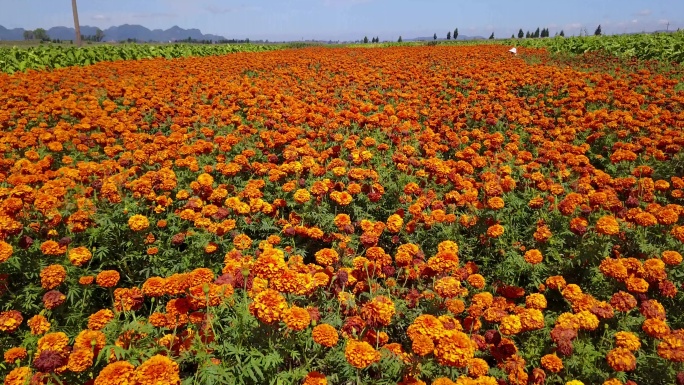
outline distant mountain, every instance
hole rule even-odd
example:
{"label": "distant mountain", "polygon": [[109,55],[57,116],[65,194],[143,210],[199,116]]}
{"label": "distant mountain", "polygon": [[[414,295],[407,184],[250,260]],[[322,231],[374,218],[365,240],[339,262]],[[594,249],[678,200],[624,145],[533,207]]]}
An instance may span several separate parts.
{"label": "distant mountain", "polygon": [[[486,39],[485,37],[479,36],[474,36],[460,35],[460,33],[457,39],[458,40],[477,40]],[[434,40],[434,36],[429,36],[431,37],[420,37],[409,39],[404,39],[404,41],[430,41]],[[437,37],[439,38],[436,40],[448,40],[446,39]]]}
{"label": "distant mountain", "polygon": [[[135,39],[139,41],[150,41],[163,42],[179,40],[184,40],[190,38],[194,40],[210,40],[215,41],[226,40],[223,36],[208,34],[204,34],[198,29],[184,29],[177,26],[174,26],[166,30],[158,29],[152,30],[140,25],[133,25],[125,24],[120,26],[113,26],[104,30],[104,41],[118,41],[130,39]],[[48,29],[47,32],[51,39],[70,40],[74,39],[75,34],[74,28],[59,26]],[[23,34],[25,30],[21,28],[10,29],[0,26],[0,40],[23,40]],[[81,34],[85,36],[91,35],[95,35],[97,28],[90,26],[81,26]]]}

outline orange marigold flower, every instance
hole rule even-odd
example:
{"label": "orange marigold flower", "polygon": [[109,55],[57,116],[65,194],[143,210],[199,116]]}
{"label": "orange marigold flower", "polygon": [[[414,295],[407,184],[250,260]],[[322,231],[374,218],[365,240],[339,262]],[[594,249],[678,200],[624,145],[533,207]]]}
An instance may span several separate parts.
{"label": "orange marigold flower", "polygon": [[62,246],[57,241],[49,240],[42,243],[40,247],[41,251],[44,255],[51,255],[55,256],[64,254],[67,249],[66,245]]}
{"label": "orange marigold flower", "polygon": [[662,260],[668,265],[674,266],[678,265],[682,262],[683,258],[681,254],[675,251],[664,251],[662,254]]}
{"label": "orange marigold flower", "polygon": [[159,277],[150,277],[143,283],[142,290],[143,294],[148,297],[162,297],[165,293],[166,279]]}
{"label": "orange marigold flower", "polygon": [[618,234],[620,230],[619,225],[615,217],[611,216],[603,216],[597,221],[596,226],[596,230],[599,234],[608,235],[613,235]]}
{"label": "orange marigold flower", "polygon": [[555,290],[562,290],[565,288],[566,284],[566,280],[561,276],[553,276],[546,279],[545,283],[548,288]]}
{"label": "orange marigold flower", "polygon": [[83,372],[89,368],[93,365],[93,361],[94,355],[92,349],[86,348],[82,348],[72,351],[70,355],[69,355],[67,367],[70,371],[77,373]]}
{"label": "orange marigold flower", "polygon": [[618,347],[609,351],[606,357],[609,365],[613,370],[618,371],[623,371],[625,372],[634,370],[636,367],[636,358],[632,352],[626,348],[622,348]]}
{"label": "orange marigold flower", "polygon": [[40,274],[41,280],[41,285],[44,289],[49,290],[56,288],[64,282],[66,278],[67,273],[65,268],[61,265],[55,265],[57,264],[48,266],[42,270]]}
{"label": "orange marigold flower", "polygon": [[175,385],[180,384],[179,367],[177,363],[165,356],[159,355],[155,355],[144,362],[137,368],[133,374],[133,380],[136,385],[154,385],[158,384],[171,385]]}
{"label": "orange marigold flower", "polygon": [[641,278],[635,277],[631,277],[626,279],[625,283],[627,287],[628,291],[636,293],[645,293],[649,290],[649,285],[647,281]]}
{"label": "orange marigold flower", "polygon": [[587,310],[585,310],[576,314],[576,318],[579,323],[580,328],[584,330],[596,330],[599,325],[599,320],[596,315]]}
{"label": "orange marigold flower", "polygon": [[244,234],[237,234],[233,239],[233,243],[234,245],[237,250],[243,250],[247,249],[252,246],[252,239],[248,236]]}
{"label": "orange marigold flower", "polygon": [[419,356],[425,356],[432,353],[435,347],[433,340],[428,337],[424,335],[416,335],[412,342],[412,348],[413,352]]}
{"label": "orange marigold flower", "polygon": [[368,343],[364,341],[360,341],[349,339],[347,342],[345,349],[345,358],[349,364],[359,369],[363,369],[374,363],[379,361],[381,357],[380,353],[376,350]]}
{"label": "orange marigold flower", "polygon": [[444,298],[451,298],[463,295],[467,295],[467,290],[461,287],[460,281],[453,277],[449,276],[438,279],[434,284],[434,289],[437,294]]}
{"label": "orange marigold flower", "polygon": [[317,262],[321,265],[326,266],[331,266],[339,261],[339,257],[338,253],[334,250],[329,248],[324,248],[315,253],[315,258]]}
{"label": "orange marigold flower", "polygon": [[395,306],[391,299],[384,296],[377,296],[370,301],[364,304],[361,310],[361,315],[367,323],[373,326],[387,326],[390,324],[391,320],[395,313]]}
{"label": "orange marigold flower", "polygon": [[298,189],[294,194],[294,199],[297,203],[302,204],[308,202],[311,198],[309,191],[305,189]]}
{"label": "orange marigold flower", "polygon": [[11,257],[13,253],[13,246],[3,241],[0,241],[0,263],[6,262]]}
{"label": "orange marigold flower", "polygon": [[68,345],[69,345],[69,339],[65,333],[61,332],[55,332],[46,334],[38,340],[37,344],[36,353],[36,357],[43,351],[47,350],[51,350],[57,352],[61,354],[65,353]]}
{"label": "orange marigold flower", "polygon": [[125,385],[133,383],[134,378],[133,374],[135,371],[135,366],[131,365],[131,363],[127,361],[116,361],[104,367],[95,379],[94,385]]}
{"label": "orange marigold flower", "polygon": [[315,326],[312,331],[312,337],[315,342],[321,345],[329,348],[337,345],[339,339],[339,335],[336,329],[332,326],[324,323]]}
{"label": "orange marigold flower", "polygon": [[92,257],[92,253],[85,247],[76,247],[78,248],[71,249],[68,254],[68,257],[71,263],[75,266],[81,266],[89,262]]}
{"label": "orange marigold flower", "polygon": [[283,320],[289,329],[296,331],[300,331],[306,328],[310,324],[311,320],[310,314],[306,309],[296,306],[292,306],[284,312],[283,316]]}
{"label": "orange marigold flower", "polygon": [[4,385],[23,385],[29,383],[30,378],[31,380],[32,372],[29,367],[17,367],[9,372],[5,378]]}
{"label": "orange marigold flower", "polygon": [[20,326],[23,321],[23,318],[20,312],[15,310],[11,310],[0,313],[0,331],[7,333],[12,333],[16,331]]}
{"label": "orange marigold flower", "polygon": [[662,338],[670,333],[670,328],[665,321],[657,318],[651,318],[645,320],[642,325],[642,330],[648,335],[654,338],[658,339]]}
{"label": "orange marigold flower", "polygon": [[505,230],[503,226],[499,224],[497,224],[490,226],[487,230],[487,235],[491,238],[497,238],[502,235],[503,235]]}
{"label": "orange marigold flower", "polygon": [[102,309],[93,314],[89,316],[88,321],[88,328],[91,330],[102,330],[110,320],[114,319],[114,314],[111,310],[107,309]]}
{"label": "orange marigold flower", "polygon": [[486,283],[485,279],[482,275],[478,274],[470,274],[467,279],[468,284],[477,289],[482,289],[484,288]]}
{"label": "orange marigold flower", "polygon": [[486,375],[489,370],[489,366],[485,360],[480,358],[472,358],[468,363],[468,376],[475,378],[480,378]]}
{"label": "orange marigold flower", "polygon": [[524,256],[525,261],[531,264],[538,264],[542,262],[543,260],[543,256],[541,252],[539,250],[535,249],[531,249],[527,251],[526,252]]}
{"label": "orange marigold flower", "polygon": [[27,321],[27,325],[28,325],[33,335],[41,335],[48,332],[50,330],[51,326],[50,322],[42,315],[39,314],[34,316]]}
{"label": "orange marigold flower", "polygon": [[114,287],[118,284],[120,277],[119,271],[114,270],[105,270],[97,274],[95,281],[101,287],[106,288],[110,288]]}
{"label": "orange marigold flower", "polygon": [[324,374],[323,374],[319,372],[315,371],[307,374],[303,381],[303,385],[327,385],[327,380]]}
{"label": "orange marigold flower", "polygon": [[675,362],[684,362],[684,333],[681,329],[663,337],[661,342],[657,345],[657,352],[660,357]]}
{"label": "orange marigold flower", "polygon": [[498,210],[503,208],[505,204],[503,199],[499,197],[492,197],[487,200],[487,206],[492,209],[494,210]]}
{"label": "orange marigold flower", "polygon": [[474,357],[474,350],[473,345],[468,335],[462,332],[454,330],[449,330],[440,338],[434,352],[438,362],[442,365],[462,368],[467,366],[468,362]]}
{"label": "orange marigold flower", "polygon": [[128,223],[129,228],[133,231],[137,232],[142,231],[148,229],[150,224],[148,219],[145,215],[136,214],[129,218]]}
{"label": "orange marigold flower", "polygon": [[541,364],[543,368],[553,373],[559,373],[563,368],[563,361],[555,354],[546,354],[541,359]]}
{"label": "orange marigold flower", "polygon": [[9,349],[4,352],[3,357],[5,362],[12,365],[19,361],[24,360],[27,356],[27,352],[25,348],[21,347],[14,347]]}
{"label": "orange marigold flower", "polygon": [[279,292],[272,289],[265,289],[257,294],[249,307],[250,313],[262,322],[269,324],[277,321],[281,319],[284,313],[287,308],[287,304],[286,300]]}

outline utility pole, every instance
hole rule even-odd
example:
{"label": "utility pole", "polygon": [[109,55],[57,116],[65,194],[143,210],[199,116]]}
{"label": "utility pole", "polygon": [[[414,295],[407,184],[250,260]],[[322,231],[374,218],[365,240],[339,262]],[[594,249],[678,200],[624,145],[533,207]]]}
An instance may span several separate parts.
{"label": "utility pole", "polygon": [[78,47],[81,47],[81,37],[80,26],[78,17],[78,13],[76,0],[72,0],[72,9],[73,13],[74,23],[76,38],[76,43]]}
{"label": "utility pole", "polygon": [[669,27],[670,23],[668,20],[667,24],[666,31],[669,32]]}

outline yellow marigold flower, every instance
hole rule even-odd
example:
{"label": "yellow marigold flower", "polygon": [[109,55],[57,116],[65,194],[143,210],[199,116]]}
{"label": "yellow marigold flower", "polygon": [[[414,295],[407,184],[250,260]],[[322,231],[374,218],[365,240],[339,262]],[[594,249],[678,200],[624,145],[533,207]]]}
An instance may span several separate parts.
{"label": "yellow marigold flower", "polygon": [[41,285],[44,289],[49,290],[56,288],[64,282],[67,274],[66,270],[63,266],[54,264],[46,267],[40,273],[41,281]]}
{"label": "yellow marigold flower", "polygon": [[531,249],[527,251],[526,252],[524,256],[525,261],[531,264],[538,264],[542,262],[543,260],[543,256],[541,252],[539,250],[535,249]]}
{"label": "yellow marigold flower", "polygon": [[176,385],[180,384],[179,367],[177,363],[165,356],[159,355],[155,355],[141,364],[135,371],[133,374],[134,383],[137,385],[154,385],[158,384],[171,385]]}
{"label": "yellow marigold flower", "polygon": [[522,330],[522,324],[519,315],[507,315],[501,320],[500,329],[501,333],[505,335],[514,335],[520,333]]}
{"label": "yellow marigold flower", "polygon": [[602,385],[623,385],[623,382],[616,378],[610,378],[605,381],[604,381]]}
{"label": "yellow marigold flower", "polygon": [[305,189],[298,189],[294,194],[294,199],[297,203],[302,204],[308,202],[311,198],[309,191]]}
{"label": "yellow marigold flower", "polygon": [[311,320],[310,314],[306,309],[296,306],[292,306],[284,312],[283,316],[283,320],[286,324],[288,328],[296,331],[300,331],[306,328],[310,324]]}
{"label": "yellow marigold flower", "polygon": [[325,324],[320,324],[314,327],[312,331],[312,337],[314,342],[326,347],[332,347],[337,345],[339,339],[339,335],[336,329],[332,326],[324,323]]}
{"label": "yellow marigold flower", "polygon": [[634,370],[636,367],[636,358],[630,350],[623,348],[618,347],[609,351],[606,358],[610,367],[616,371],[623,371],[625,372]]}
{"label": "yellow marigold flower", "polygon": [[541,358],[541,364],[543,368],[553,373],[559,373],[563,368],[563,361],[555,354],[547,354]]}
{"label": "yellow marigold flower", "polygon": [[315,371],[307,374],[307,375],[304,379],[302,385],[327,385],[327,380],[324,374],[323,374],[319,372]]}
{"label": "yellow marigold flower", "polygon": [[360,341],[349,339],[347,342],[345,349],[345,357],[349,364],[359,369],[363,369],[374,363],[379,361],[381,357],[380,353],[374,349],[371,345],[364,341]]}
{"label": "yellow marigold flower", "polygon": [[41,335],[46,333],[50,330],[51,326],[50,322],[42,315],[39,314],[34,316],[27,321],[27,325],[28,325],[33,335]]}
{"label": "yellow marigold flower", "polygon": [[620,331],[615,334],[616,346],[620,347],[625,348],[631,351],[636,351],[641,347],[641,343],[639,337],[632,333],[624,331]]}
{"label": "yellow marigold flower", "polygon": [[547,301],[545,296],[540,293],[531,293],[526,298],[526,307],[530,309],[537,309],[541,310],[546,309],[547,305]]}
{"label": "yellow marigold flower", "polygon": [[412,342],[412,348],[413,352],[419,356],[425,356],[432,353],[435,347],[433,340],[428,337],[424,335],[416,335]]}
{"label": "yellow marigold flower", "polygon": [[584,383],[578,380],[573,380],[566,382],[566,384],[564,385],[584,385]]}
{"label": "yellow marigold flower", "polygon": [[474,350],[473,345],[468,335],[462,332],[453,330],[449,330],[440,338],[434,352],[438,362],[442,365],[462,368],[467,366],[468,362],[474,357]]}
{"label": "yellow marigold flower", "polygon": [[129,228],[134,231],[136,232],[145,230],[150,227],[149,226],[150,224],[148,219],[145,215],[136,214],[129,218],[128,223]]}
{"label": "yellow marigold flower", "polygon": [[70,250],[68,254],[69,259],[73,266],[81,266],[89,262],[92,257],[92,253],[85,247],[78,247]]}
{"label": "yellow marigold flower", "polygon": [[597,329],[599,325],[599,320],[596,315],[587,310],[585,310],[576,314],[576,319],[578,320],[580,328],[584,330],[588,330],[592,331]]}
{"label": "yellow marigold flower", "polygon": [[388,218],[386,223],[388,231],[392,233],[396,233],[400,232],[403,225],[403,220],[400,215],[394,214]]}
{"label": "yellow marigold flower", "polygon": [[439,295],[444,298],[451,298],[464,295],[467,295],[467,290],[461,287],[460,281],[453,277],[448,276],[439,279],[435,282],[434,287],[435,292]]}

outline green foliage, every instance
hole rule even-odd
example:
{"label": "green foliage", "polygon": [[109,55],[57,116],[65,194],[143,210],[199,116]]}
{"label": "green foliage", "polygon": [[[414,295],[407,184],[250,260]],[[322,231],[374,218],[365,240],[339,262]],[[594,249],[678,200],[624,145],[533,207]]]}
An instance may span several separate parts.
{"label": "green foliage", "polygon": [[[49,70],[73,66],[84,66],[103,61],[130,60],[150,59],[161,57],[168,59],[193,56],[198,57],[228,54],[238,52],[257,52],[278,49],[282,48],[277,45],[230,45],[226,44],[216,45],[197,45],[183,44],[161,45],[149,45],[124,44],[120,45],[99,45],[80,49],[73,46],[62,46],[48,45],[25,48],[0,48],[0,72],[11,73],[29,70]],[[37,30],[33,32],[33,37],[36,38]]]}

